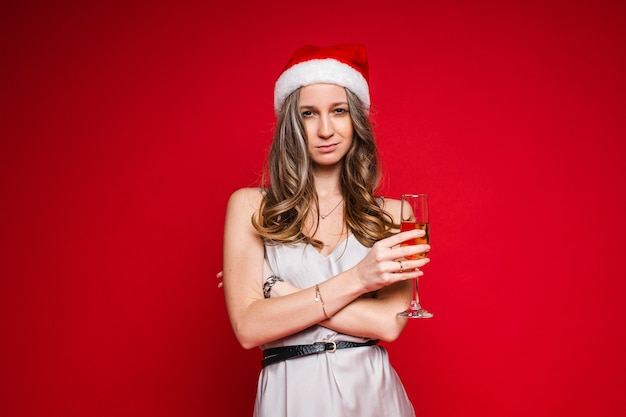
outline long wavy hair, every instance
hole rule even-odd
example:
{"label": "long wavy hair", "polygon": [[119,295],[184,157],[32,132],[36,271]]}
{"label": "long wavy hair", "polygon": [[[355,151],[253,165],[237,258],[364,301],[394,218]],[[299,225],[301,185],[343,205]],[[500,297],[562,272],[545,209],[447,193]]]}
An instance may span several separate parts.
{"label": "long wavy hair", "polygon": [[[262,179],[265,195],[258,213],[252,220],[254,227],[264,239],[287,244],[301,242],[309,243],[318,248],[322,247],[322,242],[303,233],[305,220],[313,208],[319,214],[319,203],[314,184],[312,161],[308,153],[304,125],[299,106],[299,88],[288,96],[278,117],[277,123]],[[392,228],[399,226],[394,224],[392,218],[383,208],[379,200],[374,195],[381,179],[379,156],[371,123],[360,100],[350,90],[346,89],[349,114],[353,124],[354,136],[351,146],[343,160],[340,181],[344,202],[344,217],[346,226],[364,246],[370,247],[377,241],[392,234]]]}

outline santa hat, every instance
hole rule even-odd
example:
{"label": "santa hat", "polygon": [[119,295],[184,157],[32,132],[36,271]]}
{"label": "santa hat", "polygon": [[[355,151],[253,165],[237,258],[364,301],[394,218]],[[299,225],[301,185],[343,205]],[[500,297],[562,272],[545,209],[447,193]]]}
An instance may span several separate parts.
{"label": "santa hat", "polygon": [[370,106],[370,99],[368,82],[369,78],[369,71],[367,54],[364,46],[359,44],[345,44],[326,47],[321,47],[306,45],[297,49],[287,64],[276,82],[274,92],[274,109],[278,115],[287,96],[300,87],[316,83],[331,83],[347,88],[361,100],[367,110]]}

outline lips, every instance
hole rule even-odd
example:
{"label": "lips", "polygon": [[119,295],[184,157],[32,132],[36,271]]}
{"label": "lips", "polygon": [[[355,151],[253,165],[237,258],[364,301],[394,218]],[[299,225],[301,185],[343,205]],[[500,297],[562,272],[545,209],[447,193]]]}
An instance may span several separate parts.
{"label": "lips", "polygon": [[328,153],[333,151],[337,149],[338,145],[339,144],[328,144],[330,145],[326,145],[318,146],[317,148],[320,152],[324,153]]}

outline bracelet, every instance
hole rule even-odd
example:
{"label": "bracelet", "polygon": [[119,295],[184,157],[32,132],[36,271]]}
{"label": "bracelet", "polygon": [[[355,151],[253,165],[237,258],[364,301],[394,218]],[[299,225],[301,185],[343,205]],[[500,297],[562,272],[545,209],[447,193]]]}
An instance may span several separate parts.
{"label": "bracelet", "polygon": [[318,284],[315,284],[315,302],[320,302],[322,307],[323,312],[327,319],[329,319],[332,317],[328,315],[325,309],[325,305],[320,291],[319,286]]}
{"label": "bracelet", "polygon": [[284,282],[285,281],[281,278],[275,275],[270,275],[265,281],[263,285],[263,292],[264,298],[270,298],[270,293],[271,289],[276,283],[278,281]]}

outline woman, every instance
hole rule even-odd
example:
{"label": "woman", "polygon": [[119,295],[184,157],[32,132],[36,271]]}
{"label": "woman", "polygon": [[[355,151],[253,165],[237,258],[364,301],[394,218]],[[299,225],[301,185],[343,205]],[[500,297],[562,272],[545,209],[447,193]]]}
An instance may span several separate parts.
{"label": "woman", "polygon": [[236,337],[244,348],[260,347],[264,352],[255,407],[255,417],[361,416],[414,416],[413,408],[396,373],[390,365],[386,350],[376,342],[396,340],[407,321],[395,315],[410,305],[412,280],[423,274],[420,270],[430,259],[406,260],[411,255],[428,251],[428,245],[399,246],[401,242],[424,235],[420,230],[398,233],[400,201],[374,197],[379,178],[378,153],[368,116],[370,105],[367,56],[363,46],[351,44],[328,47],[303,46],[296,51],[276,82],[274,104],[278,119],[262,188],[241,188],[229,198],[225,223],[223,280],[228,313]]}

